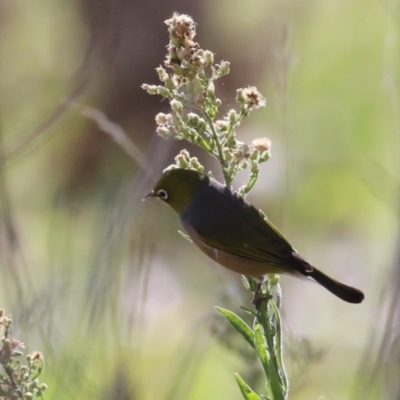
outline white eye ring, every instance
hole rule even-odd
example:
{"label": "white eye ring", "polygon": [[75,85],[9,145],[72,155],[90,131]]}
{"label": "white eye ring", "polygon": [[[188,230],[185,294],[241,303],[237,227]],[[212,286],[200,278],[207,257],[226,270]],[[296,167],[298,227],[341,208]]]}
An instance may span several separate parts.
{"label": "white eye ring", "polygon": [[163,189],[159,189],[157,193],[158,197],[162,199],[163,200],[167,200],[168,198],[168,193]]}

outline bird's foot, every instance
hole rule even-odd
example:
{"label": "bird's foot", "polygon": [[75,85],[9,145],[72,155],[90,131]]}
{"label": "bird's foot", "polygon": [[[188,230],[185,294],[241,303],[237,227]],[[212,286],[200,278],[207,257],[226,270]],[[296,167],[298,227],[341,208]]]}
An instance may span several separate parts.
{"label": "bird's foot", "polygon": [[252,301],[252,303],[256,308],[258,310],[263,302],[267,302],[274,297],[271,295],[263,295],[259,296],[257,293],[257,296],[255,295]]}

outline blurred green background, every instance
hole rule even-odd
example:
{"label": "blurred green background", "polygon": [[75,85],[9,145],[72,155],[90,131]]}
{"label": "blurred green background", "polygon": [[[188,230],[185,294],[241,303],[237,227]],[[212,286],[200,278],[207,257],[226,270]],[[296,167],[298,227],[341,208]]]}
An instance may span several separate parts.
{"label": "blurred green background", "polygon": [[[40,350],[46,359],[43,379],[49,386],[47,399],[166,399],[170,400],[241,399],[233,374],[238,372],[262,392],[258,362],[250,357],[232,328],[213,309],[214,304],[239,312],[240,305],[248,305],[251,297],[241,289],[240,277],[218,267],[177,234],[179,226],[176,216],[159,202],[140,202],[160,172],[186,144],[166,142],[156,137],[154,115],[168,109],[167,103],[140,90],[141,83],[158,83],[154,68],[162,63],[168,38],[164,22],[174,11],[190,14],[198,24],[198,42],[216,53],[215,59],[231,61],[231,74],[222,80],[219,95],[227,107],[234,106],[235,89],[255,84],[268,100],[267,108],[257,112],[240,129],[244,141],[267,135],[272,141],[272,159],[262,167],[261,176],[249,199],[263,209],[300,253],[331,276],[364,290],[367,298],[359,307],[343,303],[315,284],[282,277],[286,364],[291,379],[290,399],[399,399],[400,274],[398,173],[400,164],[399,78],[399,2],[370,0],[202,1],[75,0],[1,0],[0,5],[0,217],[0,305],[14,316],[14,335],[24,342],[29,351]],[[135,147],[132,158],[87,112],[93,108],[124,129]],[[210,162],[203,153],[197,152],[202,162]]]}

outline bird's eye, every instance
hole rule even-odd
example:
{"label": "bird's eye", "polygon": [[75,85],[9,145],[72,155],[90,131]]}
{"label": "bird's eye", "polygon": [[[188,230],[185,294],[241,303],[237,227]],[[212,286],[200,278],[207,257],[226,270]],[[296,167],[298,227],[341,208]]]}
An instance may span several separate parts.
{"label": "bird's eye", "polygon": [[168,198],[168,193],[163,189],[159,189],[157,193],[158,197],[164,200],[167,200]]}

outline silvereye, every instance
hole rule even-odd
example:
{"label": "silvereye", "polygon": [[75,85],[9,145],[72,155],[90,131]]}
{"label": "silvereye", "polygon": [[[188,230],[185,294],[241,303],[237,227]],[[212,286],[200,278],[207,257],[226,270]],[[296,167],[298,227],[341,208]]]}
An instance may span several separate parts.
{"label": "silvereye", "polygon": [[221,265],[237,273],[261,279],[266,274],[275,273],[292,275],[298,277],[308,277],[312,278],[336,296],[349,303],[359,303],[364,299],[364,295],[361,291],[332,279],[314,267],[296,251],[271,222],[266,219],[257,209],[239,195],[220,183],[194,170],[172,169],[164,172],[152,191],[144,198],[159,198],[170,206],[179,216],[182,226],[193,242],[209,257]]}

